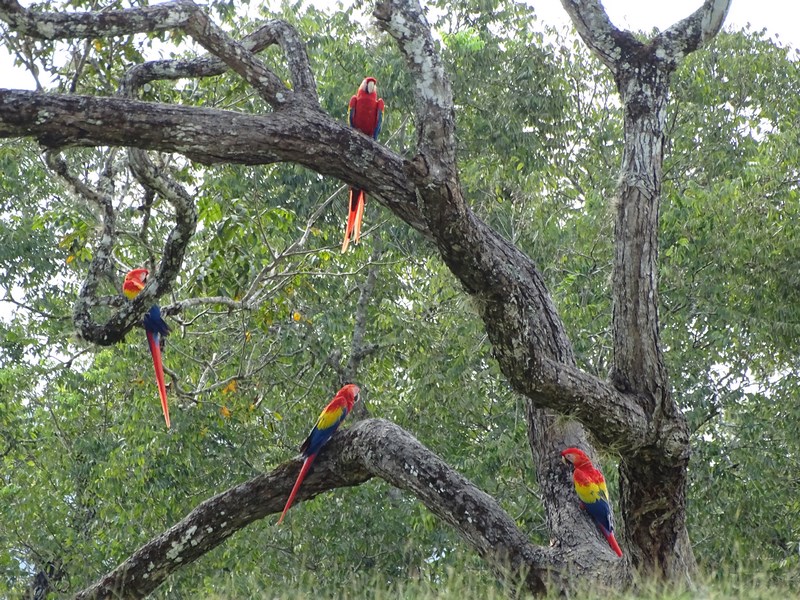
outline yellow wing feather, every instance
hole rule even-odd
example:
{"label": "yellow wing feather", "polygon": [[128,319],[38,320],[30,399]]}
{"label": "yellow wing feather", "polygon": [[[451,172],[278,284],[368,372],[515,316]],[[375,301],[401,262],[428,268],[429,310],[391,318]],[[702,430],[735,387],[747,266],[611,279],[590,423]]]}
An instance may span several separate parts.
{"label": "yellow wing feather", "polygon": [[575,483],[575,489],[581,501],[585,503],[592,503],[601,499],[607,502],[609,502],[607,487],[604,481],[600,483],[591,483],[581,484]]}
{"label": "yellow wing feather", "polygon": [[317,429],[326,429],[334,425],[339,420],[342,418],[343,409],[340,406],[331,410],[326,410],[321,413],[316,424]]}

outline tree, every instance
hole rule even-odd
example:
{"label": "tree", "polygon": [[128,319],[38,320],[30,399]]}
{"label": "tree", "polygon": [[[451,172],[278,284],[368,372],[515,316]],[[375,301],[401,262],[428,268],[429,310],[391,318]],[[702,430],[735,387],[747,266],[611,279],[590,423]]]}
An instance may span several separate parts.
{"label": "tree", "polygon": [[[142,32],[184,31],[214,57],[148,62],[127,71],[117,97],[0,91],[0,135],[33,137],[52,150],[73,146],[129,146],[128,165],[145,194],[145,211],[157,196],[171,204],[174,215],[153,283],[130,305],[99,293],[105,279],[118,280],[114,254],[120,246],[112,183],[121,181],[121,162],[113,150],[99,165],[105,175],[98,186],[87,186],[54,151],[47,164],[102,214],[103,234],[94,244],[72,322],[84,340],[104,346],[120,342],[150,304],[177,286],[187,247],[196,236],[198,209],[189,190],[192,165],[178,162],[172,176],[143,151],[177,152],[198,163],[260,165],[287,161],[365,189],[412,228],[433,241],[441,259],[476,305],[501,371],[512,388],[526,398],[527,431],[553,546],[534,546],[500,506],[395,424],[366,419],[337,438],[301,493],[299,500],[333,487],[356,485],[375,475],[414,494],[435,514],[450,524],[488,561],[524,573],[531,591],[569,587],[567,572],[576,569],[588,580],[601,574],[624,586],[633,571],[677,580],[695,570],[685,524],[689,428],[670,391],[659,333],[657,279],[659,210],[669,79],[683,58],[718,33],[729,3],[709,0],[696,13],[644,43],[612,26],[598,1],[563,2],[582,38],[610,70],[622,101],[624,153],[615,203],[611,325],[613,350],[609,380],[578,365],[572,341],[540,270],[522,250],[484,222],[469,208],[459,170],[454,103],[448,73],[419,4],[397,0],[377,3],[373,16],[403,54],[413,98],[417,138],[411,160],[350,130],[322,110],[314,75],[300,35],[285,21],[270,21],[237,42],[199,8],[185,1],[128,10],[82,13],[45,13],[24,9],[14,2],[3,2],[0,16],[23,38],[100,40]],[[82,596],[93,597],[113,589],[136,598],[154,589],[171,572],[216,546],[249,522],[279,510],[299,466],[295,460],[202,503],[180,523],[146,545]],[[576,444],[592,451],[589,435],[601,446],[619,453],[621,535],[628,559],[620,562],[599,551],[592,525],[580,516],[564,469],[558,463],[560,449]],[[132,99],[159,80],[220,75],[230,68],[260,96],[252,105],[270,112],[255,114]],[[275,256],[250,289],[206,298],[207,304],[258,309],[257,292],[291,252]],[[271,69],[254,54],[277,43],[285,61]],[[139,254],[150,246],[144,226]],[[174,307],[176,314],[193,304],[189,300]],[[368,351],[355,345],[355,357]]]}

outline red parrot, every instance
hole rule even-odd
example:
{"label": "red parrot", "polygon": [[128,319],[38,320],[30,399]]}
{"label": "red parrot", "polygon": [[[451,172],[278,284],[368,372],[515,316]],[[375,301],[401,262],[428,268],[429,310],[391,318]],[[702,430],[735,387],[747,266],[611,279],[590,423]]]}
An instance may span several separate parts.
{"label": "red parrot", "polygon": [[613,534],[613,520],[606,483],[602,473],[594,467],[588,456],[582,451],[574,447],[568,448],[561,452],[562,460],[573,467],[573,478],[575,489],[581,502],[581,508],[586,510],[593,519],[608,542],[613,551],[621,558],[623,554]]}
{"label": "red parrot", "polygon": [[[153,361],[158,389],[167,428],[170,428],[170,422],[161,351],[164,339],[170,333],[170,328],[161,316],[161,311],[159,305],[153,305],[145,315],[143,321]],[[123,285],[123,293],[129,299],[135,298],[145,286],[149,272],[144,268],[136,268],[126,274]]]}
{"label": "red parrot", "polygon": [[[356,95],[352,96],[349,103],[348,118],[350,126],[377,140],[382,125],[384,106],[384,101],[377,96],[377,80],[373,77],[366,77],[359,87]],[[352,234],[354,244],[358,243],[366,198],[364,190],[350,187],[349,196],[349,212],[342,252],[346,251]]]}
{"label": "red parrot", "polygon": [[322,447],[326,444],[352,409],[354,404],[359,398],[360,388],[353,384],[347,384],[341,388],[327,406],[322,411],[313,429],[300,447],[300,452],[305,459],[279,520],[276,524],[281,524],[314,460]]}

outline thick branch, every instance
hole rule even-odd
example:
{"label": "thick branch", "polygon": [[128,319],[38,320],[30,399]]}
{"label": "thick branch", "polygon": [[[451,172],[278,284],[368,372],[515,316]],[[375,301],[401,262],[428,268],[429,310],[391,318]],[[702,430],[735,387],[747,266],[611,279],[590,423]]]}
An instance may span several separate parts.
{"label": "thick branch", "polygon": [[425,231],[425,226],[418,212],[414,187],[407,174],[411,167],[405,159],[319,111],[302,104],[261,116],[204,108],[175,106],[116,98],[46,94],[25,91],[0,89],[0,137],[34,137],[47,146],[58,147],[70,145],[86,146],[119,145],[166,152],[178,152],[202,163],[266,164],[277,162],[296,162],[321,174],[331,176],[366,190],[414,228]]}
{"label": "thick branch", "polygon": [[93,12],[36,12],[26,9],[16,0],[0,0],[0,18],[8,23],[11,29],[23,35],[41,39],[93,38],[117,36],[134,33],[165,31],[181,27],[196,8],[192,3],[170,2],[136,9]]}
{"label": "thick branch", "polygon": [[675,24],[655,37],[652,42],[657,57],[671,63],[673,67],[677,66],[684,57],[715,37],[722,27],[732,0],[706,0],[701,8],[691,15]]}
{"label": "thick branch", "polygon": [[645,55],[668,71],[674,70],[685,56],[698,48],[716,35],[721,28],[732,0],[705,0],[703,6],[686,18],[657,35],[647,44],[638,41],[630,32],[618,29],[612,24],[599,0],[561,0],[563,5],[584,42],[604,63],[614,74],[618,74],[624,62],[638,63]]}
{"label": "thick branch", "polygon": [[[415,495],[435,514],[454,527],[481,556],[501,568],[511,568],[512,576],[527,571],[526,578],[531,592],[544,592],[551,583],[559,589],[565,589],[567,574],[561,570],[564,566],[563,556],[558,549],[534,546],[493,498],[476,487],[398,426],[383,420],[366,421],[377,425],[369,427],[376,440],[361,458],[370,471],[390,483]],[[379,439],[393,440],[397,445],[379,454]]]}
{"label": "thick branch", "polygon": [[[268,68],[252,53],[239,43],[228,36],[226,32],[213,22],[203,10],[198,7],[192,14],[185,26],[185,30],[205,48],[217,56],[246,81],[269,103],[275,107],[284,106],[293,99],[293,94],[273,71]],[[190,2],[190,0],[175,0],[179,2]]]}
{"label": "thick branch", "polygon": [[195,231],[197,220],[197,211],[192,197],[184,187],[157,168],[144,151],[137,148],[131,148],[129,152],[129,164],[132,172],[144,187],[154,191],[172,205],[174,210],[175,225],[171,231],[164,245],[161,261],[155,275],[157,287],[157,297],[169,292],[173,283],[179,272],[188,245]]}
{"label": "thick branch", "polygon": [[616,67],[620,59],[637,51],[643,46],[631,33],[617,29],[611,22],[599,0],[562,0],[562,4],[584,42],[612,72],[616,72]]}
{"label": "thick branch", "polygon": [[[563,581],[557,566],[561,560],[556,550],[534,547],[494,499],[478,489],[397,425],[381,420],[364,420],[337,434],[315,461],[315,466],[299,490],[297,501],[303,501],[335,488],[359,485],[374,476],[381,477],[390,483],[417,495],[431,511],[455,527],[476,551],[496,565],[511,568],[514,575],[525,572],[531,590],[544,591],[548,583]],[[163,583],[170,573],[192,562],[250,523],[281,510],[302,463],[298,457],[279,466],[271,472],[234,487],[200,504],[181,521],[143,546],[102,579],[76,595],[76,600],[100,599],[110,597],[131,599],[144,597]]]}
{"label": "thick branch", "polygon": [[574,416],[584,423],[592,423],[591,430],[598,442],[608,447],[613,447],[617,450],[634,449],[644,442],[649,431],[647,414],[643,407],[647,403],[643,400],[637,401],[630,396],[619,392],[614,386],[591,375],[574,366],[566,365],[544,357],[526,379],[528,383],[528,396],[535,399],[543,397],[542,404],[563,414]]}
{"label": "thick branch", "polygon": [[422,158],[428,162],[427,168],[433,178],[440,180],[455,168],[455,142],[454,137],[455,123],[452,90],[442,62],[436,49],[432,34],[419,2],[406,0],[382,0],[375,5],[374,14],[378,25],[395,39],[406,60],[406,64],[413,76],[415,105],[419,138],[418,149]]}

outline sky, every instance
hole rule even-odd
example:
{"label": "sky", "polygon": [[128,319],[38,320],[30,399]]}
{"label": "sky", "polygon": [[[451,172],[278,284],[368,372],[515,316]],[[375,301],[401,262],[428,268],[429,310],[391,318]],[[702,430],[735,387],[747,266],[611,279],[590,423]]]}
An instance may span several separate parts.
{"label": "sky", "polygon": [[[793,0],[733,0],[725,25],[726,29],[741,29],[749,23],[754,30],[765,28],[770,36],[775,36],[783,44],[800,48],[800,3]],[[664,29],[690,14],[702,4],[701,0],[602,0],[612,21],[617,27],[634,30],[650,31],[653,27]],[[0,51],[0,88],[35,89],[32,77],[23,70],[13,67],[12,59],[4,49]],[[544,23],[559,26],[569,26],[569,20],[559,0],[528,0]],[[36,0],[27,0],[24,5],[31,5]]]}
{"label": "sky", "polygon": [[[793,0],[733,0],[725,24],[726,29],[743,29],[749,22],[754,30],[766,29],[770,35],[777,34],[780,42],[795,47],[800,47],[800,3]],[[664,29],[697,10],[702,4],[702,0],[601,0],[612,22],[619,28],[634,30],[650,31],[653,27]],[[554,25],[567,25],[569,20],[559,0],[528,0],[543,20]]]}

